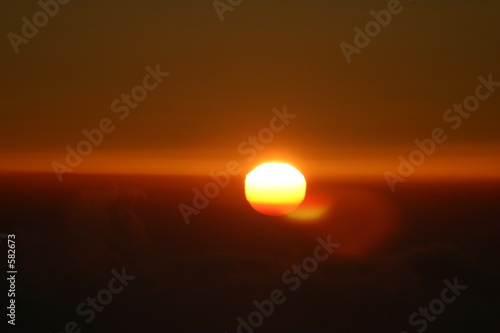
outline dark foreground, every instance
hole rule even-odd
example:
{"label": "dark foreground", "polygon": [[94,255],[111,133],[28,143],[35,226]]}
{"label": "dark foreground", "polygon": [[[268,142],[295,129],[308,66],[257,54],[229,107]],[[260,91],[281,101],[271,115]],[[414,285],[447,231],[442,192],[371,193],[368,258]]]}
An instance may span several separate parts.
{"label": "dark foreground", "polygon": [[[180,203],[192,204],[193,188],[201,188],[209,179],[182,177],[125,176],[70,176],[60,185],[53,175],[2,175],[0,179],[0,233],[16,235],[15,327],[7,324],[8,298],[2,305],[2,322],[13,332],[135,332],[302,332],[498,332],[500,313],[500,243],[500,182],[406,182],[392,195],[384,183],[308,182],[309,210],[301,213],[325,211],[308,221],[263,216],[253,211],[245,201],[241,179],[236,179],[186,224],[178,209]],[[2,276],[7,274],[7,239],[0,238]],[[1,292],[6,297],[10,284],[4,283]]]}

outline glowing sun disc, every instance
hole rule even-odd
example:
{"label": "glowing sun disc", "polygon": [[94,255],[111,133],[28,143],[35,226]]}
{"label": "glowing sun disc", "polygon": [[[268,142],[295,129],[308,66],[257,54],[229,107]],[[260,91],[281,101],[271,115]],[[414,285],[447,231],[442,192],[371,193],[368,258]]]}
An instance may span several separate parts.
{"label": "glowing sun disc", "polygon": [[246,199],[255,210],[266,215],[276,216],[288,214],[295,210],[301,203],[305,197],[306,189],[306,181],[303,175],[295,168],[288,164],[272,162],[260,165],[246,175],[245,182],[245,191]]}

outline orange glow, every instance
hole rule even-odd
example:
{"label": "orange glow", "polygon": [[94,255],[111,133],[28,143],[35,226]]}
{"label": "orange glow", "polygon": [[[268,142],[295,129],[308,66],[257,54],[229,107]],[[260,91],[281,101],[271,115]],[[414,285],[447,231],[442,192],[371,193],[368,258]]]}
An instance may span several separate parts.
{"label": "orange glow", "polygon": [[[208,172],[223,170],[228,161],[228,155],[235,159],[244,169],[250,167],[244,158],[235,154],[234,149],[222,150],[189,150],[184,151],[168,150],[138,150],[112,151],[99,147],[77,167],[70,174],[124,174],[179,175],[206,176]],[[335,148],[335,159],[312,152],[308,155],[304,155],[294,163],[300,164],[301,171],[313,178],[331,179],[378,180],[385,182],[384,171],[397,172],[398,163],[397,156],[412,148],[403,145],[392,147],[369,146],[365,147]],[[500,156],[490,153],[500,150],[500,144],[453,145],[448,143],[441,147],[439,153],[426,160],[411,177],[411,181],[422,179],[500,179]],[[0,173],[17,172],[55,173],[51,165],[54,160],[67,165],[65,151],[20,152],[1,152],[1,160]],[[294,156],[282,154],[280,160],[294,161]],[[263,154],[268,161],[270,157],[266,148]],[[273,158],[280,154],[273,151]]]}
{"label": "orange glow", "polygon": [[351,256],[361,256],[375,253],[379,250],[400,231],[400,218],[398,210],[393,201],[376,191],[351,188],[331,191],[332,201],[336,204],[326,219],[330,222],[328,228],[331,233],[336,235],[336,239],[343,245],[339,250],[339,254]]}
{"label": "orange glow", "polygon": [[401,213],[391,198],[378,191],[346,186],[331,188],[326,191],[321,190],[322,185],[311,180],[309,193],[299,208],[286,216],[287,222],[302,226],[306,228],[314,228],[316,234],[334,234],[336,239],[342,246],[335,252],[340,256],[359,257],[376,254],[394,239],[403,229]]}
{"label": "orange glow", "polygon": [[266,215],[276,216],[288,214],[296,209],[304,199],[306,190],[306,182],[304,177],[299,171],[289,164],[277,163],[267,163],[259,166],[250,172],[245,179],[245,194],[248,201],[255,210]]}
{"label": "orange glow", "polygon": [[297,209],[288,215],[287,216],[290,220],[301,223],[314,223],[322,221],[321,217],[323,217],[333,205],[330,198],[322,194],[313,194],[309,193],[305,199],[298,209]]}

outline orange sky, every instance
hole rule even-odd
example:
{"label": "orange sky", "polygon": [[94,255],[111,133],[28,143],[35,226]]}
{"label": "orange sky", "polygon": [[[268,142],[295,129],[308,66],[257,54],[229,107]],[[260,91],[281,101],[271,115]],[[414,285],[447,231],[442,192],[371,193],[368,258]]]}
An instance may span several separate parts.
{"label": "orange sky", "polygon": [[[442,116],[445,111],[474,92],[478,76],[491,74],[500,81],[498,36],[500,3],[493,1],[415,1],[405,4],[405,9],[348,65],[339,47],[340,42],[352,43],[354,26],[362,26],[371,19],[370,11],[385,8],[386,1],[335,1],[317,0],[308,2],[246,1],[220,22],[210,2],[185,3],[172,1],[70,2],[15,55],[7,38],[0,56],[2,67],[0,157],[2,171],[51,171],[53,160],[64,162],[66,145],[74,147],[83,137],[80,131],[96,127],[103,118],[111,118],[117,127],[73,172],[203,174],[219,168],[232,159],[241,160],[244,169],[260,161],[285,158],[316,175],[379,175],[398,168],[398,155],[408,154],[414,147],[413,140],[427,138],[435,127],[444,127]],[[455,131],[447,130],[449,137],[414,175],[455,176],[498,176],[500,90],[488,99]],[[241,142],[268,125],[273,109],[285,106],[297,117],[250,163],[236,149]],[[109,108],[113,101],[142,82],[147,67],[157,65],[171,74],[123,121]],[[3,33],[20,32],[21,17],[31,15],[39,8],[35,2],[4,4],[1,12]]]}

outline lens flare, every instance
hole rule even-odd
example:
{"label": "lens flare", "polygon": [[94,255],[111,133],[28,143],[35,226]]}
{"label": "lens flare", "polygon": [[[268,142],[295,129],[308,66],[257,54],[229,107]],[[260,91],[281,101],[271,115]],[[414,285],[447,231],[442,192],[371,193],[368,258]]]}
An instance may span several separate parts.
{"label": "lens flare", "polygon": [[287,214],[295,210],[305,198],[306,188],[306,181],[303,175],[295,168],[288,164],[272,162],[260,165],[247,174],[245,181],[245,192],[246,198],[252,207],[257,211],[265,215],[278,216]]}

